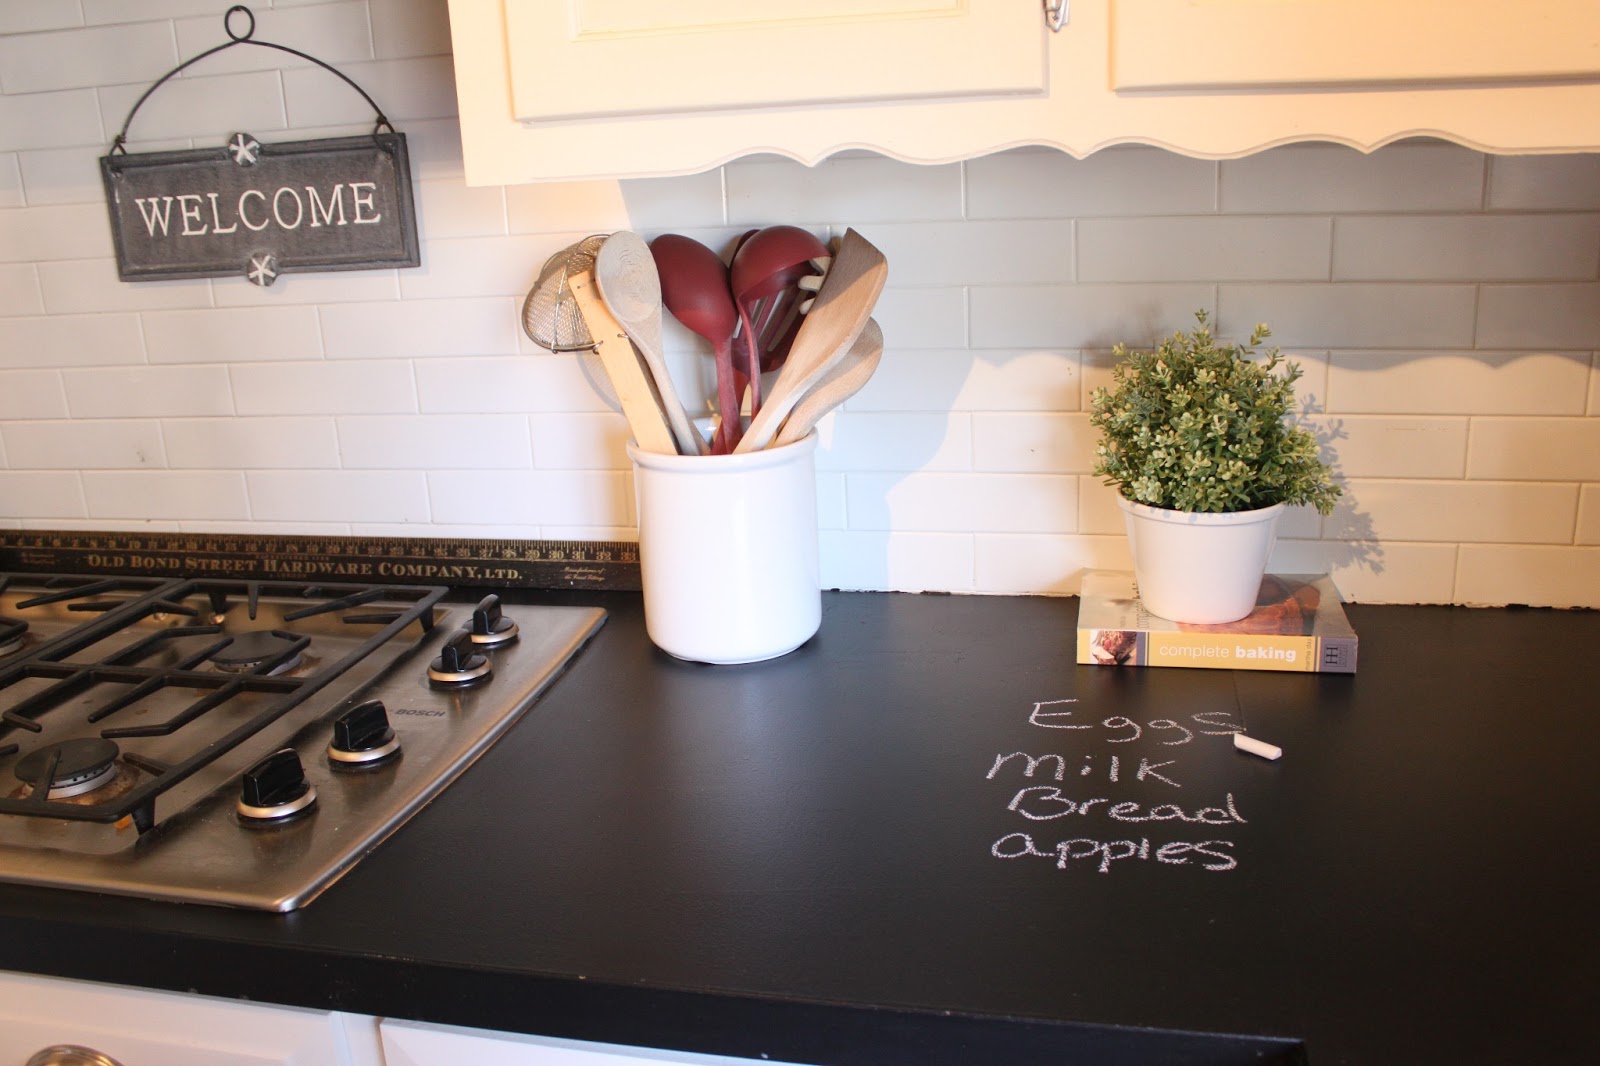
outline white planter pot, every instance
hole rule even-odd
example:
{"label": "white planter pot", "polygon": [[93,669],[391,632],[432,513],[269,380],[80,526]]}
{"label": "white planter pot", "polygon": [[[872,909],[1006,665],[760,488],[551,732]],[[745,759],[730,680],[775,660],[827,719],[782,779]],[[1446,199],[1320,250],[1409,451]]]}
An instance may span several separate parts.
{"label": "white planter pot", "polygon": [[1153,507],[1118,497],[1131,545],[1140,600],[1150,613],[1169,620],[1199,624],[1218,624],[1242,619],[1254,608],[1276,533],[1277,519],[1288,505],[1282,503],[1250,511],[1223,513],[1192,513]]}

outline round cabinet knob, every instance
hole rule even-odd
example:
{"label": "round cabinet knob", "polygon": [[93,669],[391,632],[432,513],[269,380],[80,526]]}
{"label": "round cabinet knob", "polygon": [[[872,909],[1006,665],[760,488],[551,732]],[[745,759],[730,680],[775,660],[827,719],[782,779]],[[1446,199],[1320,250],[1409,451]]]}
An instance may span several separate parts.
{"label": "round cabinet knob", "polygon": [[384,704],[379,700],[369,700],[338,716],[333,722],[333,736],[326,753],[336,768],[351,769],[375,767],[391,760],[400,753],[400,742],[389,722]]}
{"label": "round cabinet knob", "polygon": [[261,760],[245,772],[241,780],[241,793],[235,809],[242,818],[255,823],[278,823],[309,811],[316,800],[316,791],[307,778],[298,755],[292,748],[284,748]]}
{"label": "round cabinet knob", "polygon": [[427,672],[428,680],[442,685],[461,686],[479,681],[489,676],[492,671],[492,664],[487,656],[475,650],[471,630],[463,629],[453,637],[441,650],[441,654],[431,662]]}
{"label": "round cabinet knob", "polygon": [[122,1066],[116,1060],[107,1055],[89,1048],[76,1045],[57,1045],[45,1048],[37,1052],[27,1060],[26,1066]]}
{"label": "round cabinet knob", "polygon": [[498,594],[490,594],[481,601],[473,613],[470,629],[472,643],[480,647],[493,647],[515,640],[520,632],[516,622],[503,616]]}

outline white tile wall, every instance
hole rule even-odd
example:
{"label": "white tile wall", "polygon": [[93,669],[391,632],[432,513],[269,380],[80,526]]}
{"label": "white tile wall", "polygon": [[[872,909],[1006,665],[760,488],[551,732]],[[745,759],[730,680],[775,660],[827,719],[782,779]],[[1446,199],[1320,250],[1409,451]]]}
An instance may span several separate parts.
{"label": "white tile wall", "polygon": [[[1306,372],[1298,390],[1349,491],[1332,518],[1303,509],[1283,524],[1274,569],[1332,572],[1347,595],[1364,601],[1600,605],[1600,156],[1496,157],[1437,141],[1406,142],[1366,154],[1327,144],[1291,145],[1235,161],[1202,161],[1143,146],[1112,147],[1081,160],[1035,147],[929,168],[853,152],[812,168],[758,155],[700,174],[665,179],[470,189],[462,183],[446,16],[438,0],[325,0],[257,5],[258,32],[334,61],[375,96],[410,141],[423,259],[421,268],[289,276],[267,290],[233,279],[127,284],[115,277],[97,162],[143,89],[177,60],[223,39],[213,0],[13,0],[0,6],[0,526],[464,536],[631,538],[635,521],[623,421],[603,404],[574,357],[541,352],[521,333],[520,301],[546,257],[589,232],[680,230],[724,250],[746,227],[793,222],[826,238],[854,225],[889,254],[891,283],[875,311],[889,342],[878,377],[822,426],[818,484],[825,582],[847,588],[1073,594],[1085,567],[1129,565],[1113,491],[1094,478],[1087,401],[1115,343],[1150,344],[1209,307],[1228,337],[1263,321]],[[265,137],[333,136],[367,128],[366,105],[330,74],[278,53],[236,48],[168,82],[139,111],[130,131],[133,151],[216,143],[240,128]],[[667,339],[686,378],[705,376],[704,345],[672,323]]]}

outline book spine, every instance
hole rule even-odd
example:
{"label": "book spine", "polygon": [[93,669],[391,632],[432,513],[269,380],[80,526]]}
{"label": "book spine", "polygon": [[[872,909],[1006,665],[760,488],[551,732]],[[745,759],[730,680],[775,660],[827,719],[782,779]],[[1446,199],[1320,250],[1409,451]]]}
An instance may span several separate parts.
{"label": "book spine", "polygon": [[[1139,653],[1123,661],[1120,665],[1299,672],[1355,672],[1356,640],[1350,637],[1324,638],[1304,636],[1146,631],[1141,633]],[[1077,645],[1077,663],[1092,664],[1098,662],[1092,651],[1096,630],[1079,630]]]}

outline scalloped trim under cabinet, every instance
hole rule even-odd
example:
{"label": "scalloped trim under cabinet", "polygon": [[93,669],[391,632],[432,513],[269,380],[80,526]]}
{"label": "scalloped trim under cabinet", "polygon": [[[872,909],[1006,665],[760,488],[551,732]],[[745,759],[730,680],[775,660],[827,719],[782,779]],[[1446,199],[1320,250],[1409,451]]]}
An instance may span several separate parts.
{"label": "scalloped trim under cabinet", "polygon": [[1495,154],[1600,151],[1600,4],[1592,0],[1460,0],[1448,5],[1395,0],[1072,0],[1068,26],[1051,34],[1036,0],[745,0],[678,0],[667,6],[619,0],[449,0],[466,176],[469,185],[684,174],[707,170],[739,156],[772,152],[811,164],[844,149],[865,148],[914,163],[945,163],[1027,144],[1054,147],[1079,157],[1117,143],[1148,143],[1202,158],[1232,158],[1295,141],[1328,141],[1368,150],[1406,137],[1431,135]]}

